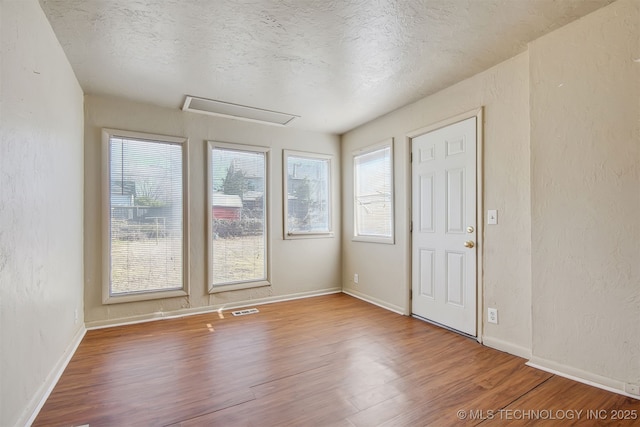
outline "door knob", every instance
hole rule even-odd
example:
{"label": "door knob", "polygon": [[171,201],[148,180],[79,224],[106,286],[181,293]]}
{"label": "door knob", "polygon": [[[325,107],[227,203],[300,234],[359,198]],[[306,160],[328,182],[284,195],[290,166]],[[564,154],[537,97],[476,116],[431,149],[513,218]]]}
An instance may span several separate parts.
{"label": "door knob", "polygon": [[475,245],[473,241],[469,240],[464,243],[465,248],[466,247],[469,248],[473,248]]}

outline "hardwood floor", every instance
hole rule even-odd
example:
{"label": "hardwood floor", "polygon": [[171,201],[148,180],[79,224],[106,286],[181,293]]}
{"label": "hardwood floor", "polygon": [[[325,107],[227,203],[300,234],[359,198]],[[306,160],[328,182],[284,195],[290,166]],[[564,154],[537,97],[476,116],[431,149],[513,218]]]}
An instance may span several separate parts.
{"label": "hardwood floor", "polygon": [[[640,402],[525,366],[525,360],[482,346],[477,342],[418,320],[393,313],[340,293],[321,297],[259,306],[260,313],[241,317],[216,313],[99,330],[89,331],[36,420],[34,426],[243,426],[331,426],[564,425],[640,425]],[[615,420],[613,416],[625,417],[637,419]]]}

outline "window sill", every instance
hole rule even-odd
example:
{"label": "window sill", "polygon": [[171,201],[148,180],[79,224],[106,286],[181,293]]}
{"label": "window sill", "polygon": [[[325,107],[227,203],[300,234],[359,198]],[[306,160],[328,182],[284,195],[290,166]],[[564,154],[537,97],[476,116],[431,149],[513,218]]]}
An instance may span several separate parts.
{"label": "window sill", "polygon": [[358,242],[377,243],[393,245],[395,244],[395,241],[393,237],[384,237],[364,236],[354,236],[351,241]]}
{"label": "window sill", "polygon": [[247,289],[271,286],[270,282],[266,280],[250,282],[235,283],[222,285],[214,285],[209,288],[209,293],[212,294],[230,291]]}
{"label": "window sill", "polygon": [[308,239],[321,238],[334,238],[334,232],[293,232],[291,233],[287,233],[284,235],[284,239],[287,240]]}
{"label": "window sill", "polygon": [[103,305],[113,304],[124,303],[162,299],[189,296],[188,292],[182,289],[178,290],[172,289],[174,290],[134,293],[115,295],[111,295],[103,299]]}

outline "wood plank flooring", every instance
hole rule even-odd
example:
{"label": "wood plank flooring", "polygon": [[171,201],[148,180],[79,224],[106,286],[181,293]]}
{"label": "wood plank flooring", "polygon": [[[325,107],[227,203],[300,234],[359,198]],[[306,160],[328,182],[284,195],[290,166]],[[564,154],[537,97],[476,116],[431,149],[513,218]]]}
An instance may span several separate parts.
{"label": "wood plank flooring", "polygon": [[418,320],[393,313],[340,293],[333,295],[259,306],[260,313],[236,318],[225,312],[89,331],[36,420],[34,426],[252,426],[353,426],[544,425],[640,425],[640,419],[614,420],[615,415],[640,418],[640,401],[567,380],[524,365],[525,360],[482,346],[477,342]]}

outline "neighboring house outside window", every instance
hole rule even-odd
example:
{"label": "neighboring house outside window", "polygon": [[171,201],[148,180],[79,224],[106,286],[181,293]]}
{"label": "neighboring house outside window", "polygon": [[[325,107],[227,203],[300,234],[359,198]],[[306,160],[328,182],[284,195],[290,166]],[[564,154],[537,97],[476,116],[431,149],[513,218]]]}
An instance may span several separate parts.
{"label": "neighboring house outside window", "polygon": [[267,177],[268,157],[268,148],[214,142],[210,141],[208,153],[208,211],[209,219],[208,248],[209,292],[215,292],[269,285],[268,256],[268,211],[267,207],[268,193]]}

